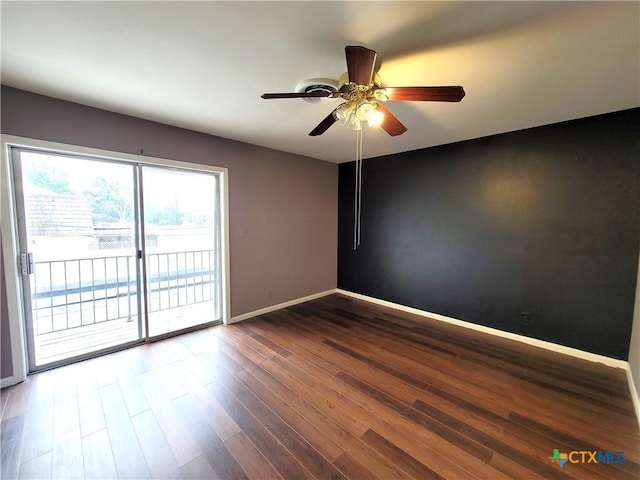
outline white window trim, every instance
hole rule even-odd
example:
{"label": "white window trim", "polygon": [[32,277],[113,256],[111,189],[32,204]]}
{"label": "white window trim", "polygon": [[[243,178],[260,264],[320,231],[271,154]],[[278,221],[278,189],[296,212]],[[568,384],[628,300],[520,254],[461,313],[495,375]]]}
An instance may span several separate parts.
{"label": "white window trim", "polygon": [[11,165],[11,148],[19,147],[56,153],[76,155],[131,162],[154,166],[172,167],[203,172],[214,172],[220,175],[221,196],[222,252],[222,319],[224,324],[230,323],[230,288],[229,230],[228,179],[228,168],[118,152],[9,135],[1,135],[2,153],[2,161],[0,167],[0,231],[2,238],[3,251],[12,358],[13,376],[2,379],[1,387],[8,386],[25,380],[27,375],[26,339],[25,335],[21,280],[18,260],[19,254],[16,221],[16,211],[12,170]]}

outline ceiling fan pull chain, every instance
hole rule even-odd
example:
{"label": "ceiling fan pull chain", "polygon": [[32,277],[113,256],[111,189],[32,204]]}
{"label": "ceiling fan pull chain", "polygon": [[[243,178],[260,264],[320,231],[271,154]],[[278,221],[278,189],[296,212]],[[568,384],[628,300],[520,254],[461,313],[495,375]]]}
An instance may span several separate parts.
{"label": "ceiling fan pull chain", "polygon": [[363,157],[363,129],[358,131],[359,164],[358,173],[358,183],[359,187],[358,192],[358,232],[357,245],[359,246],[361,242],[361,220],[362,198],[362,179]]}
{"label": "ceiling fan pull chain", "polygon": [[355,187],[354,192],[354,210],[353,247],[355,251],[357,249],[358,239],[358,203],[357,201],[359,188],[358,165],[358,131],[356,131],[356,147],[354,169],[354,183]]}
{"label": "ceiling fan pull chain", "polygon": [[354,249],[355,251],[360,244],[361,231],[361,201],[362,179],[362,129],[356,130],[356,157],[354,169],[355,184],[354,197]]}

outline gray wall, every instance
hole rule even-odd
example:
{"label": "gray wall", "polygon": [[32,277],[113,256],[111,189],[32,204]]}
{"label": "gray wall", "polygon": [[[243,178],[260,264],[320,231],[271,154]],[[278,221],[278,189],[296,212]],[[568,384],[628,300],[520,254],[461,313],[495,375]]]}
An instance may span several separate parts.
{"label": "gray wall", "polygon": [[[134,154],[143,150],[145,155],[229,168],[231,315],[235,316],[336,287],[337,215],[337,165],[310,158],[250,145],[67,102],[3,86],[2,91],[1,133]],[[2,349],[4,353],[9,337],[2,335]],[[1,320],[3,330],[8,321],[4,311]]]}
{"label": "gray wall", "polygon": [[13,375],[12,355],[8,317],[5,282],[4,265],[2,243],[0,239],[0,320],[0,339],[1,343],[0,356],[0,378],[6,378]]}

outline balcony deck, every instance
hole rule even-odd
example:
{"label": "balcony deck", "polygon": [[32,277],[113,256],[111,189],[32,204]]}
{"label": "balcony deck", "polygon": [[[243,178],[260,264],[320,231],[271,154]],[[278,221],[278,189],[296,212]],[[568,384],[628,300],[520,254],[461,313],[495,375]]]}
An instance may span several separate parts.
{"label": "balcony deck", "polygon": [[[40,366],[131,342],[139,339],[137,316],[130,319],[126,318],[105,321],[63,330],[35,335],[34,340],[36,356],[36,364]],[[213,301],[209,301],[150,313],[149,318],[150,337],[216,321]]]}
{"label": "balcony deck", "polygon": [[[31,307],[36,368],[55,362],[128,343],[133,343],[146,336],[145,326],[138,327],[139,292],[142,286],[137,276],[137,257],[115,250],[112,255],[104,256],[102,252],[90,257],[39,261],[35,263],[35,273],[31,279]],[[148,254],[146,276],[149,285],[145,291],[149,312],[149,338],[195,326],[220,320],[219,306],[220,285],[217,277],[213,250],[186,251]]]}

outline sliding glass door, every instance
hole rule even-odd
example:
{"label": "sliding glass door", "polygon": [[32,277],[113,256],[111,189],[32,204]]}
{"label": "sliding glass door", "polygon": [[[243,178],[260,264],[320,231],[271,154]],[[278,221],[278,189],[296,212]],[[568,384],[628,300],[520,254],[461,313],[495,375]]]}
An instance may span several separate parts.
{"label": "sliding glass door", "polygon": [[42,152],[20,150],[14,153],[19,227],[20,255],[25,305],[26,327],[31,369],[116,346],[136,342],[142,338],[139,301],[140,281],[137,253],[140,249],[136,226],[136,168],[132,165],[77,158]]}
{"label": "sliding glass door", "polygon": [[34,371],[198,326],[222,321],[220,174],[150,165],[139,163],[18,148],[12,148],[18,239],[29,363],[29,370]]}
{"label": "sliding glass door", "polygon": [[219,188],[218,175],[163,167],[146,167],[142,169],[143,186],[144,228],[146,243],[146,292],[149,336],[156,336],[221,320],[220,247]]}

